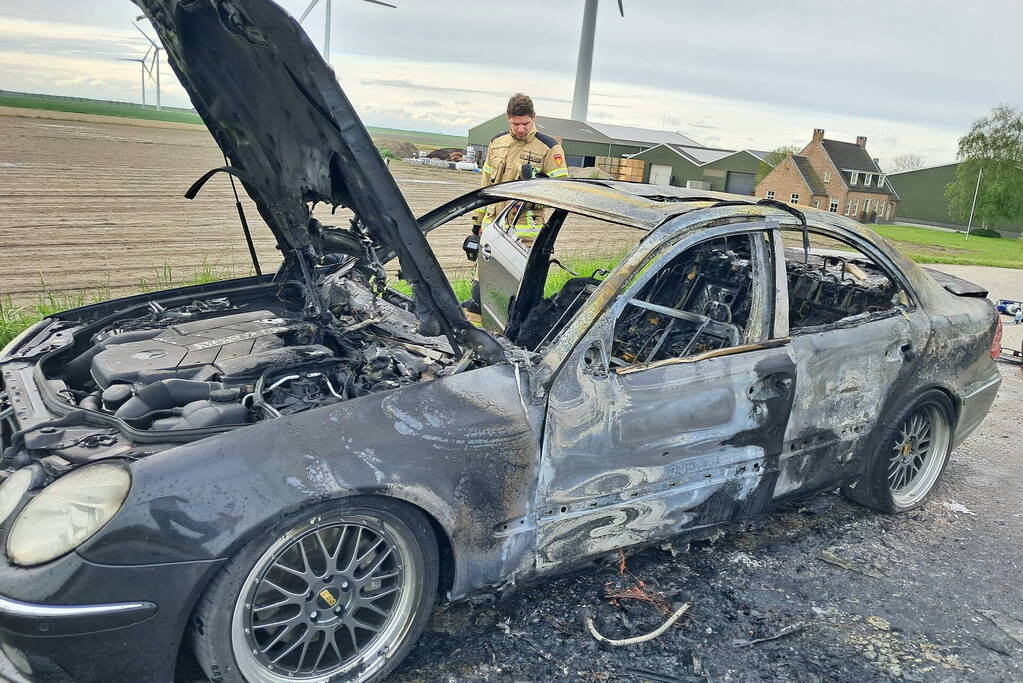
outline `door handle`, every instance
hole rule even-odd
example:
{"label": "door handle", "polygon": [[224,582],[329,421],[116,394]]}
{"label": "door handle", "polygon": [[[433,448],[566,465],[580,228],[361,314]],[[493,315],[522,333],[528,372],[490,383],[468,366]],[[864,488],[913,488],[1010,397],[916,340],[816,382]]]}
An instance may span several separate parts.
{"label": "door handle", "polygon": [[483,259],[486,261],[490,261],[492,257],[491,247],[489,243],[483,245],[481,249]]}

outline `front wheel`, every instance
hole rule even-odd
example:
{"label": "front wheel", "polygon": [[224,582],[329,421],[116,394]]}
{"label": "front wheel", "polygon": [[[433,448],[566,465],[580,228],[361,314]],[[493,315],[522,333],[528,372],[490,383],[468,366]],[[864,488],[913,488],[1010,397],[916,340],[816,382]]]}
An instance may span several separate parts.
{"label": "front wheel", "polygon": [[954,413],[950,400],[942,391],[930,390],[920,395],[900,410],[882,426],[877,444],[864,474],[860,480],[843,489],[843,493],[852,500],[885,512],[896,513],[906,512],[922,505],[935,487],[948,462],[952,441],[952,421]]}
{"label": "front wheel", "polygon": [[328,503],[291,515],[242,547],[213,580],[196,608],[192,635],[198,661],[212,681],[260,683],[283,683],[287,681],[375,681],[382,678],[407,655],[424,629],[436,595],[438,576],[437,543],[427,520],[417,510],[393,501],[374,498]]}

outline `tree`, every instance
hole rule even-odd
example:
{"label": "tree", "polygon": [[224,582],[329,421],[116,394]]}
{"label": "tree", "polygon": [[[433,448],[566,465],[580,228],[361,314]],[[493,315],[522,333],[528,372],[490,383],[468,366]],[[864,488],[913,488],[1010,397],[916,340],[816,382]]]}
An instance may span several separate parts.
{"label": "tree", "polygon": [[968,219],[976,190],[976,206],[973,217],[974,224],[989,224],[1001,220],[1023,217],[1023,112],[1007,105],[998,105],[993,108],[990,114],[975,121],[970,131],[960,139],[957,157],[961,161],[956,171],[956,179],[946,187],[945,194],[952,214],[963,220]]}
{"label": "tree", "polygon": [[910,153],[904,153],[894,157],[891,162],[891,173],[913,170],[921,168],[923,164],[922,159],[919,155]]}
{"label": "tree", "polygon": [[760,162],[754,183],[759,184],[773,168],[790,154],[794,154],[799,151],[797,147],[793,146],[783,146],[775,149],[768,153],[765,159]]}

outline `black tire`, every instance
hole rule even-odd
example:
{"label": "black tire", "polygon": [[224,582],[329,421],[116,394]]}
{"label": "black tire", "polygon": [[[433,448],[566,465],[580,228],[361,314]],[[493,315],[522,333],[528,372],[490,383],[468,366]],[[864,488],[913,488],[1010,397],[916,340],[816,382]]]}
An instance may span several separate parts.
{"label": "black tire", "polygon": [[[914,399],[898,408],[878,426],[879,431],[873,447],[866,455],[867,459],[863,473],[859,479],[842,488],[843,495],[853,501],[889,514],[900,514],[916,508],[925,502],[939,482],[948,462],[953,441],[954,409],[949,397],[941,390],[931,389],[918,394]],[[898,470],[907,467],[907,461],[913,458],[914,450],[925,445],[929,449],[915,478],[900,480]],[[917,416],[923,416],[922,421],[927,423],[927,432],[932,441],[906,439],[907,428]]]}
{"label": "black tire", "polygon": [[[229,683],[274,683],[328,676],[330,681],[381,681],[415,646],[431,614],[437,594],[439,566],[437,542],[427,518],[411,506],[386,498],[362,497],[324,503],[290,514],[255,535],[232,557],[211,581],[194,610],[190,634],[196,657],[210,681]],[[268,625],[283,620],[282,634]],[[367,564],[374,567],[360,577]],[[280,661],[271,663],[282,652]]]}

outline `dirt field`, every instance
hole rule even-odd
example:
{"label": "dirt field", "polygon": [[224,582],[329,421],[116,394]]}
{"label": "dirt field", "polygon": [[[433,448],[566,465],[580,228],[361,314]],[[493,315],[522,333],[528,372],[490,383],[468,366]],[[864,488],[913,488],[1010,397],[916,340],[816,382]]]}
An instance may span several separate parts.
{"label": "dirt field", "polygon": [[[29,302],[40,289],[58,290],[109,287],[112,294],[137,286],[141,278],[150,278],[167,264],[178,279],[205,263],[228,269],[239,276],[249,273],[250,266],[227,176],[214,177],[193,202],[183,199],[183,193],[200,174],[224,163],[219,150],[206,130],[174,129],[0,115],[0,294]],[[418,215],[479,186],[476,174],[392,163],[392,170],[413,211]],[[597,241],[583,224],[564,234],[566,249],[579,253],[609,251],[638,237],[634,230],[601,231]],[[468,266],[460,247],[470,223],[462,218],[436,231],[430,239],[445,269],[463,270]],[[261,262],[270,268],[280,262],[272,236],[246,197],[244,201]],[[346,225],[348,216],[342,209],[331,218],[328,207],[319,207],[315,215],[326,224]]]}

